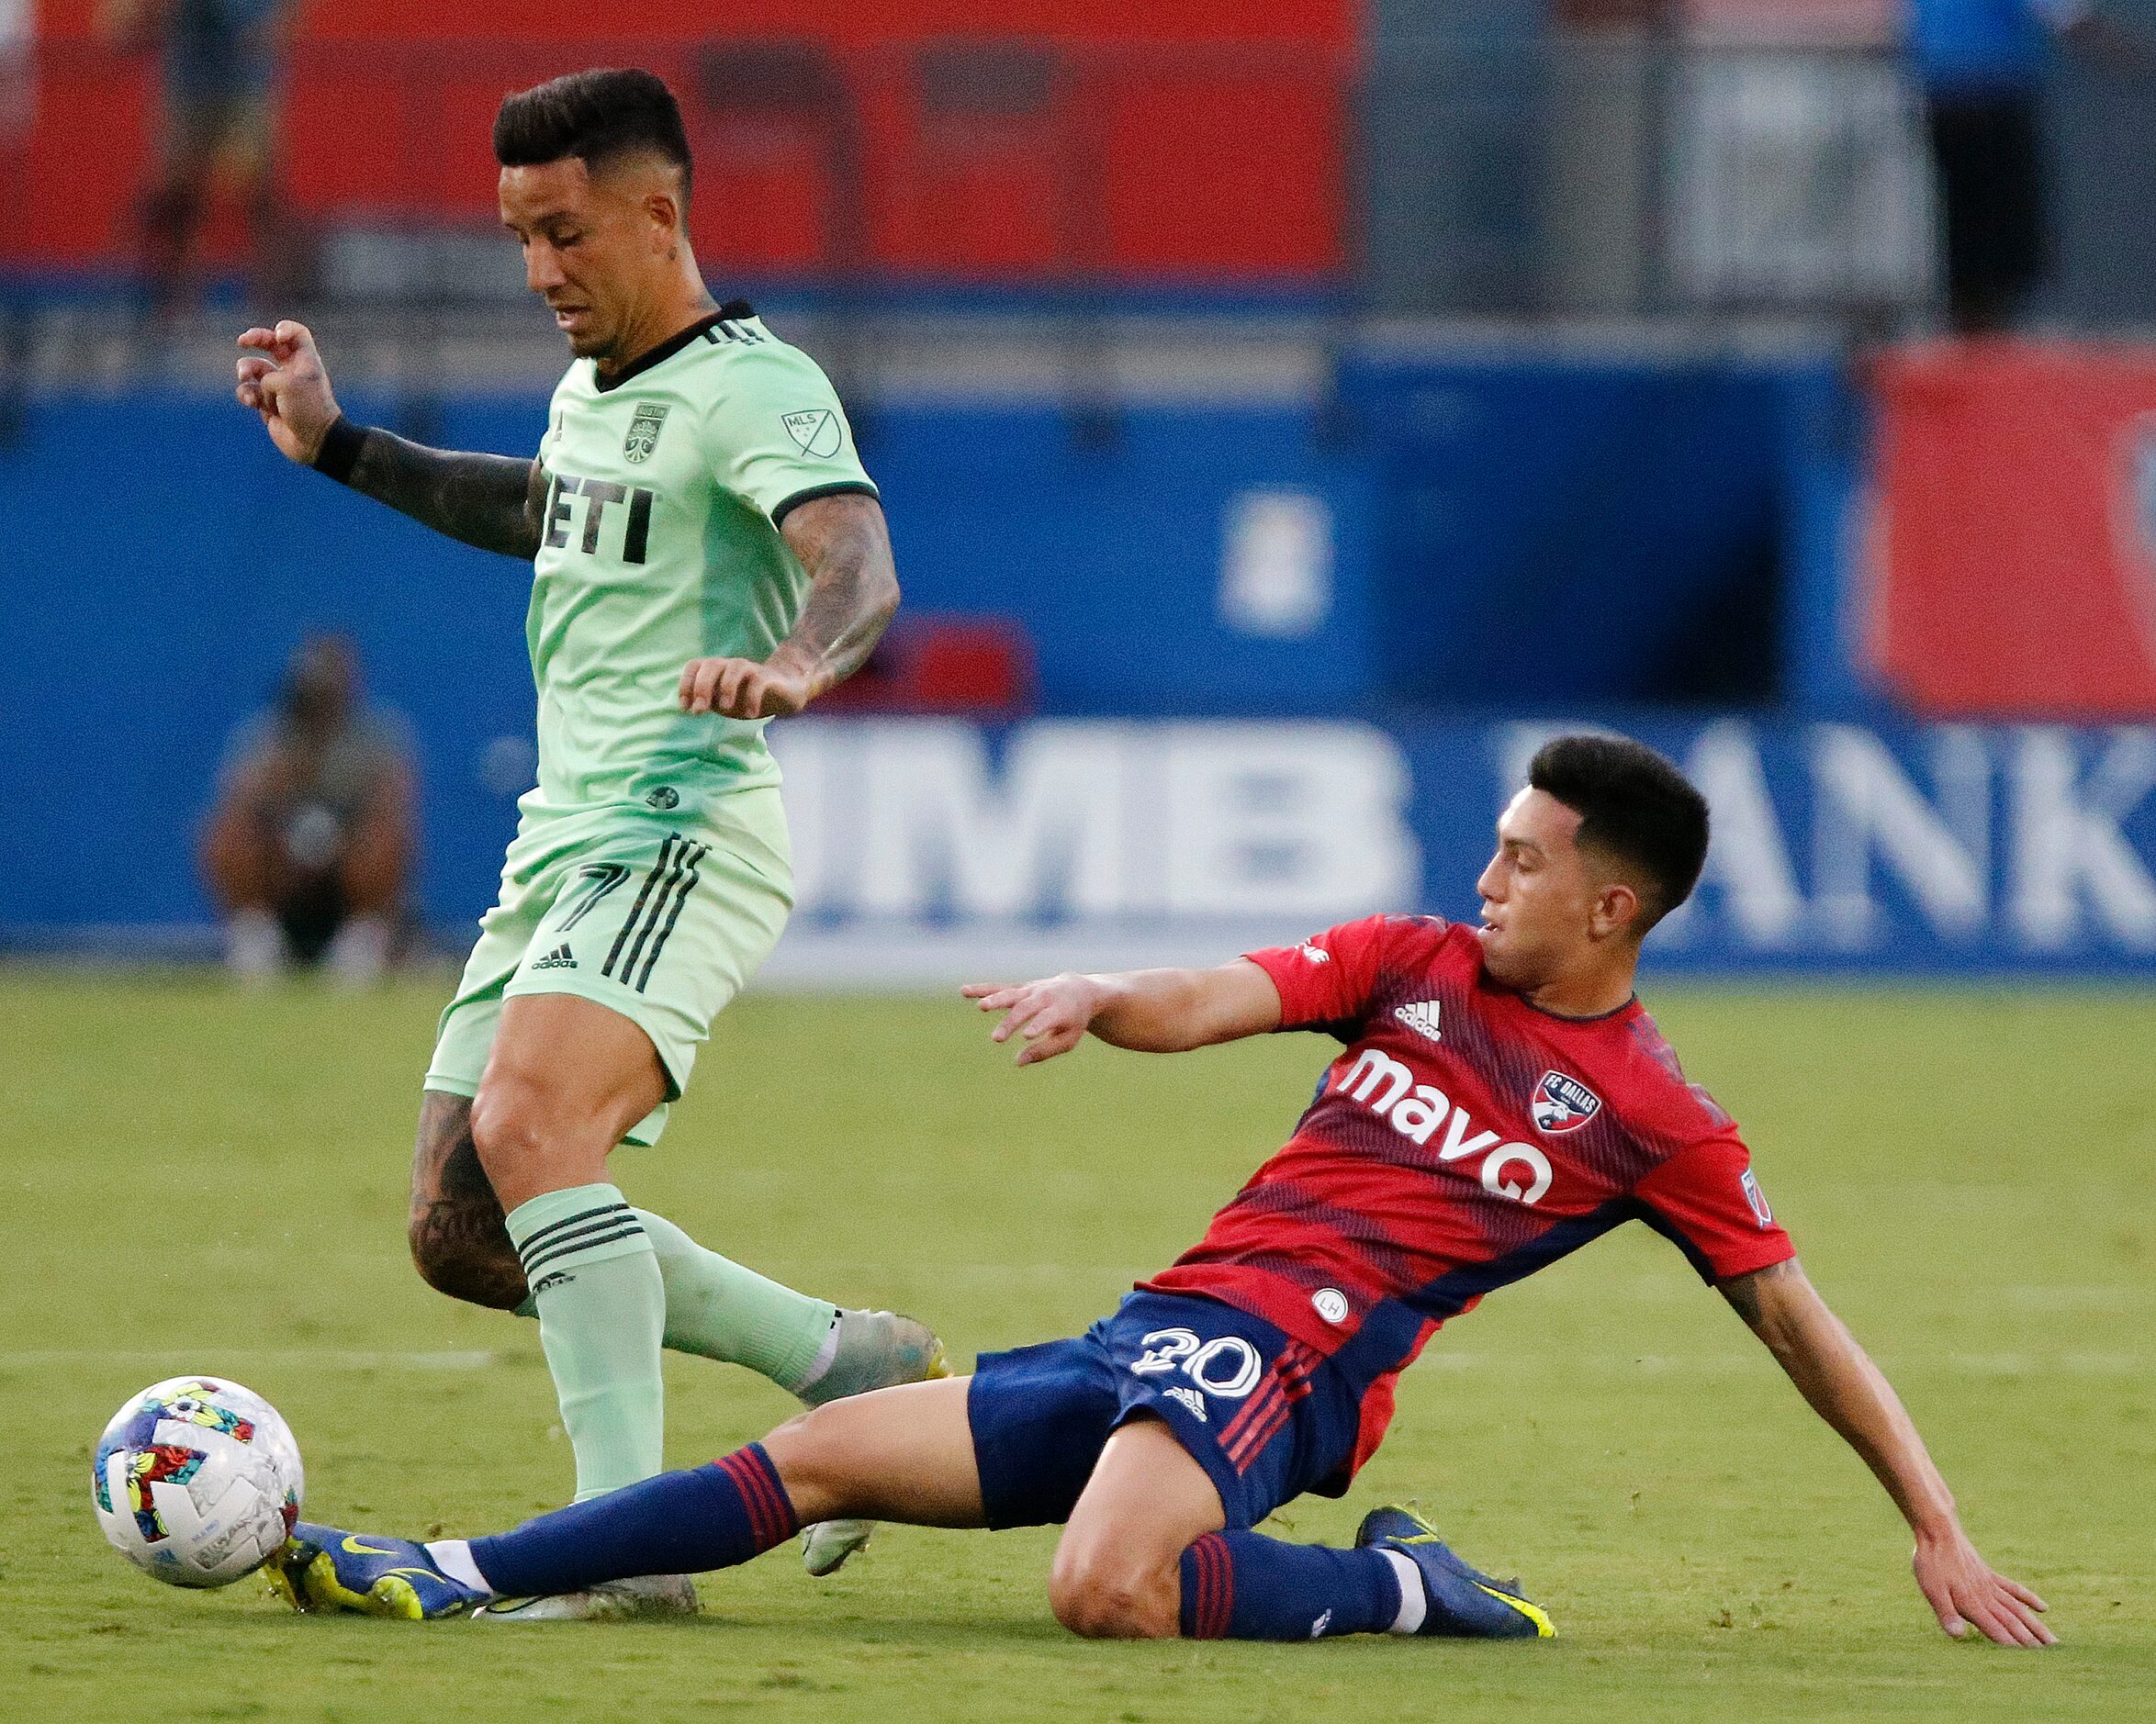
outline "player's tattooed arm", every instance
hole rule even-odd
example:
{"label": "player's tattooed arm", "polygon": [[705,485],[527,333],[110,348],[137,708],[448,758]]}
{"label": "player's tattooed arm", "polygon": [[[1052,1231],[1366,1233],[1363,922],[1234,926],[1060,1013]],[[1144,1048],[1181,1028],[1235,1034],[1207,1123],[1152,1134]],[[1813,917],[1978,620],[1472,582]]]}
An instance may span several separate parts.
{"label": "player's tattooed arm", "polygon": [[289,319],[271,328],[253,328],[238,337],[236,398],[257,413],[275,445],[290,460],[314,468],[463,543],[522,558],[532,558],[539,548],[547,487],[544,470],[536,461],[490,454],[432,450],[377,429],[358,428],[342,414],[311,330]]}
{"label": "player's tattooed arm", "polygon": [[876,498],[858,492],[811,498],[786,511],[780,532],[810,578],[810,589],[793,629],[765,661],[721,656],[693,660],[682,671],[679,701],[685,711],[747,719],[792,715],[859,669],[898,609],[900,594],[885,520]]}
{"label": "player's tattooed arm", "polygon": [[323,473],[462,543],[528,561],[540,548],[547,489],[545,471],[538,461],[481,453],[433,450],[377,428],[357,428],[342,418],[331,426],[313,464]]}
{"label": "player's tattooed arm", "polygon": [[1900,1398],[1874,1362],[1817,1293],[1794,1259],[1721,1282],[1719,1290],[1775,1357],[1810,1405],[1865,1461],[1916,1534],[1913,1564],[1917,1583],[1946,1632],[1959,1638],[1972,1627],[1998,1643],[2034,1647],[2050,1643],[2055,1638],[2040,1619],[2046,1605],[2035,1593],[1991,1569],[1963,1531],[1955,1502]]}

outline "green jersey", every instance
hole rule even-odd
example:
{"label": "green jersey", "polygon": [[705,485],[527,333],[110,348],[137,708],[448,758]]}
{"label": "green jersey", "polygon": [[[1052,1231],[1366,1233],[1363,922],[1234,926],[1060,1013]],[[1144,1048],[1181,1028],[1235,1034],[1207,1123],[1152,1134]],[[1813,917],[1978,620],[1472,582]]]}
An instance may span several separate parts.
{"label": "green jersey", "polygon": [[746,303],[734,302],[691,326],[602,383],[590,360],[575,362],[555,391],[540,456],[548,486],[526,631],[538,700],[538,785],[519,804],[533,818],[633,800],[668,811],[690,798],[778,781],[778,769],[763,742],[763,722],[685,714],[679,706],[679,676],[691,658],[718,655],[763,660],[796,623],[808,577],[777,529],[792,506],[833,492],[877,493],[859,463],[848,422],[830,384],[812,358],[773,336]]}

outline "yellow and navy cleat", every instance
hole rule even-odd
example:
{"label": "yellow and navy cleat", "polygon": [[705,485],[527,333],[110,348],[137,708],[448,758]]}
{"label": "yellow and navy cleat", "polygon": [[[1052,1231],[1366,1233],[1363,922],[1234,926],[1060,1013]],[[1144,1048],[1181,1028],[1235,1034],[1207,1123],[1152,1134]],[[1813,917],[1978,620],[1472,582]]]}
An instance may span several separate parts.
{"label": "yellow and navy cleat", "polygon": [[488,1598],[438,1570],[422,1543],[351,1532],[299,1521],[285,1545],[265,1564],[264,1572],[274,1595],[300,1612],[348,1612],[421,1621],[461,1616]]}
{"label": "yellow and navy cleat", "polygon": [[[952,1376],[942,1342],[929,1327],[915,1319],[891,1312],[842,1309],[837,1321],[833,1358],[824,1373],[800,1392],[800,1398],[811,1407],[881,1388]],[[803,1565],[813,1577],[832,1574],[869,1541],[875,1523],[857,1518],[815,1523],[803,1529]]]}
{"label": "yellow and navy cleat", "polygon": [[1469,1566],[1446,1546],[1433,1527],[1420,1515],[1402,1506],[1389,1505],[1372,1511],[1361,1523],[1354,1541],[1357,1548],[1376,1547],[1399,1551],[1414,1564],[1423,1579],[1427,1608],[1419,1634],[1461,1638],[1555,1638],[1555,1629],[1544,1610],[1519,1594],[1519,1582],[1500,1583]]}

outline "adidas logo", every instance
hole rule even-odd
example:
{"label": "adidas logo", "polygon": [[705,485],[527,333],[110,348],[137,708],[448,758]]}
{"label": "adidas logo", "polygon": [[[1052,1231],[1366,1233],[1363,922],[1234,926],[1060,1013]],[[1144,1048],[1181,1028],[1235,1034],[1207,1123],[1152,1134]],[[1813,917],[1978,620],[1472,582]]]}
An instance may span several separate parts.
{"label": "adidas logo", "polygon": [[564,943],[549,954],[534,962],[532,967],[535,970],[578,968],[567,944]]}
{"label": "adidas logo", "polygon": [[1394,1015],[1409,1029],[1433,1042],[1441,1041],[1440,1016],[1440,1002],[1425,1001],[1403,1005],[1396,1009]]}
{"label": "adidas logo", "polygon": [[1163,1391],[1165,1396],[1175,1400],[1184,1405],[1202,1423],[1209,1420],[1204,1397],[1195,1391],[1179,1385]]}

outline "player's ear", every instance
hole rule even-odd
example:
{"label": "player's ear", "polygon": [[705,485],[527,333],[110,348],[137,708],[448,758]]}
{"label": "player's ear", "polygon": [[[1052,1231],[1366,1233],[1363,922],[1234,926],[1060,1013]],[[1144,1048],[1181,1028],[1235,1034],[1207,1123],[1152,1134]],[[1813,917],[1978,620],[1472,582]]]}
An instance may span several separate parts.
{"label": "player's ear", "polygon": [[1642,908],[1639,894],[1634,887],[1621,880],[1613,880],[1603,884],[1597,893],[1590,912],[1590,931],[1596,938],[1606,938],[1637,928]]}

